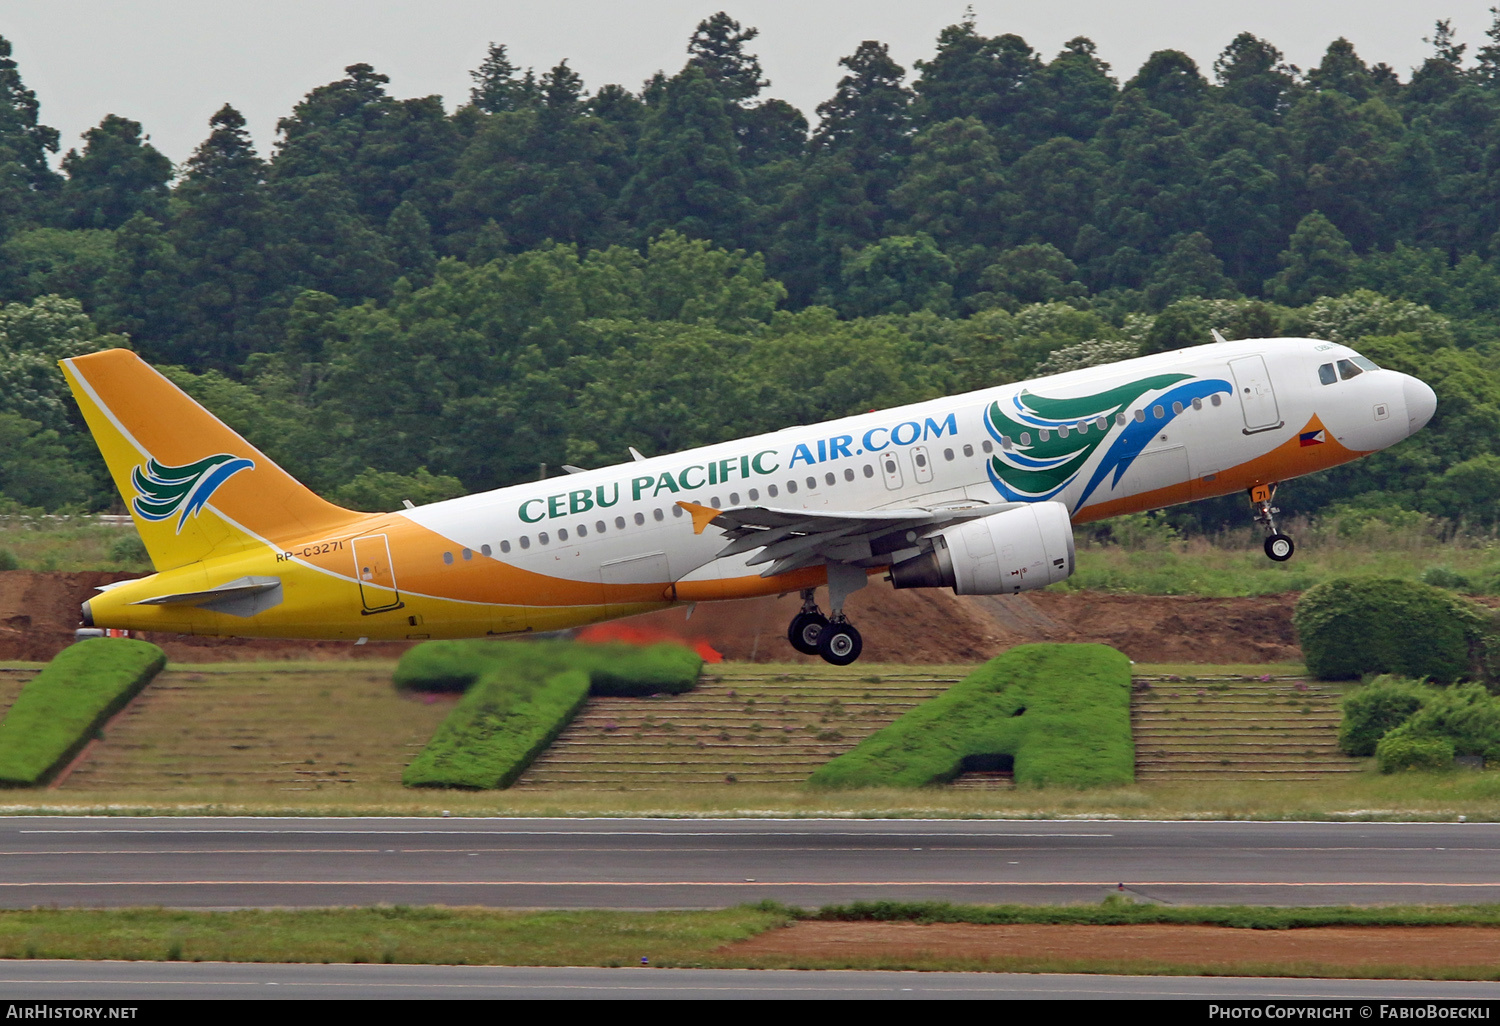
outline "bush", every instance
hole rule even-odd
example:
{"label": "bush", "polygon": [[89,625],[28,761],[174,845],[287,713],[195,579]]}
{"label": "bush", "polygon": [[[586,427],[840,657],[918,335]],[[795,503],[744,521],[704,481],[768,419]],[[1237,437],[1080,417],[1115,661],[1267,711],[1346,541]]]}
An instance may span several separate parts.
{"label": "bush", "polygon": [[1417,682],[1383,675],[1348,695],[1343,700],[1343,717],[1339,731],[1339,748],[1351,756],[1375,755],[1377,743],[1391,730],[1405,722],[1424,705],[1434,690]]}
{"label": "bush", "polygon": [[109,558],[116,563],[151,565],[149,555],[138,533],[133,531],[128,535],[120,538],[110,547]]}
{"label": "bush", "polygon": [[1019,646],[984,665],[947,692],[916,708],[811,774],[810,784],[831,787],[917,787],[950,780],[961,772],[966,759],[1012,756],[1016,783],[1033,786],[1095,787],[1127,784],[1133,782],[1134,751],[1129,722],[1130,662],[1122,653],[1098,644],[1034,644]]}
{"label": "bush", "polygon": [[20,564],[18,559],[11,550],[4,548],[0,548],[0,571],[9,571],[18,569]]}
{"label": "bush", "polygon": [[1451,742],[1454,752],[1459,755],[1481,756],[1490,762],[1500,758],[1500,701],[1479,684],[1469,684],[1445,689],[1435,689],[1421,708],[1404,723],[1388,733],[1385,737],[1443,738]]}
{"label": "bush", "polygon": [[1353,679],[1369,674],[1391,673],[1411,677],[1427,677],[1444,684],[1469,673],[1486,621],[1467,603],[1432,585],[1396,579],[1372,578],[1338,578],[1310,588],[1298,602],[1293,620],[1310,673],[1321,679]]}
{"label": "bush", "polygon": [[1435,587],[1455,591],[1468,591],[1472,589],[1472,583],[1469,578],[1445,566],[1433,566],[1427,568],[1420,576],[1420,580],[1424,583]]}
{"label": "bush", "polygon": [[107,720],[133,698],[166,664],[165,654],[156,646],[134,639],[98,638],[82,641],[63,650],[43,671],[26,684],[0,724],[0,786],[34,786],[44,782],[71,760]]}
{"label": "bush", "polygon": [[1439,770],[1451,768],[1455,753],[1454,743],[1446,738],[1433,737],[1423,738],[1392,735],[1381,740],[1376,749],[1377,763],[1382,773],[1391,773],[1400,770]]}
{"label": "bush", "polygon": [[621,644],[594,645],[562,642],[439,641],[418,645],[403,656],[394,677],[398,688],[465,692],[464,697],[402,776],[404,785],[474,788],[508,788],[573,719],[589,695],[638,696],[660,693],[679,693],[695,688],[703,661],[695,652],[667,642],[643,648]]}

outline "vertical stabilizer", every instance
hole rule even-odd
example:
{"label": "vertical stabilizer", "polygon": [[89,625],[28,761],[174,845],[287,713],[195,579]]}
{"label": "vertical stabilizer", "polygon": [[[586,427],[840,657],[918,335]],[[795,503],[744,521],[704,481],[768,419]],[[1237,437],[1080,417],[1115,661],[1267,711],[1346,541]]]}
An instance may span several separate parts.
{"label": "vertical stabilizer", "polygon": [[63,371],[157,571],[163,571],[269,542],[279,548],[296,539],[306,540],[359,519],[362,515],[328,503],[306,488],[131,351],[115,349],[60,361]]}

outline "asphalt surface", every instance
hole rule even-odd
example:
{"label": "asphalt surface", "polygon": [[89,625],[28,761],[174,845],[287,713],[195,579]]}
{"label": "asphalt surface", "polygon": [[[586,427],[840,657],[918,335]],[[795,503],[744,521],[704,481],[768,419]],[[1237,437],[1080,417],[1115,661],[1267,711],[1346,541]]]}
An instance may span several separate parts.
{"label": "asphalt surface", "polygon": [[1350,1019],[1360,1019],[1359,1008],[1393,1000],[1495,1002],[1496,984],[1479,982],[939,973],[858,971],[690,970],[500,967],[29,961],[0,963],[0,1017],[8,1004],[44,1000],[69,1002],[192,999],[553,999],[1042,999],[1327,1000],[1348,1000],[1352,1005]]}
{"label": "asphalt surface", "polygon": [[1500,901],[1500,824],[1477,824],[805,820],[357,819],[0,817],[0,907],[153,905],[202,908],[395,904],[440,904],[512,907],[716,908],[766,898],[803,906],[852,901],[934,899],[976,903],[1044,903],[1094,901],[1113,891],[1178,904],[1472,903]]}

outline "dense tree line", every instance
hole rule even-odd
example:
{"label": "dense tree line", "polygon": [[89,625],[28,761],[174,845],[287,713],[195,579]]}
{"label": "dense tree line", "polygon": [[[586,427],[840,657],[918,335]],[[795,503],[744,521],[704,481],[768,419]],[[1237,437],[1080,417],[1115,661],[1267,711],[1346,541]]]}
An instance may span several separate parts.
{"label": "dense tree line", "polygon": [[102,507],[114,500],[49,361],[102,345],[131,344],[322,492],[371,507],[514,483],[549,465],[613,462],[631,445],[655,452],[1207,340],[1215,327],[1231,338],[1301,332],[1359,343],[1373,358],[1422,373],[1440,392],[1439,419],[1414,443],[1296,486],[1288,506],[1410,509],[1492,524],[1500,456],[1500,14],[1473,54],[1439,21],[1429,57],[1405,79],[1338,40],[1305,72],[1248,32],[1232,39],[1207,73],[1180,51],[1160,50],[1123,83],[1081,36],[1049,59],[1016,35],[983,36],[971,18],[942,31],[933,56],[906,70],[873,40],[839,61],[845,75],[813,117],[769,97],[751,29],[720,13],[698,25],[677,73],[591,91],[566,61],[538,75],[492,43],[465,102],[450,112],[438,97],[392,98],[384,75],[364,63],[308,93],[280,123],[273,153],[257,153],[239,111],[225,104],[192,157],[175,169],[131,119],[111,113],[56,162],[61,143],[0,39],[0,303],[1,502],[33,508]]}

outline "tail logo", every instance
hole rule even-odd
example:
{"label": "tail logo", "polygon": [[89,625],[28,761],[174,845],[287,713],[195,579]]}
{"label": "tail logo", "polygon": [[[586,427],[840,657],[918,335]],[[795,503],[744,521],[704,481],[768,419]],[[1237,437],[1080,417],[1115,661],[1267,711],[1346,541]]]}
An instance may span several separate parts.
{"label": "tail logo", "polygon": [[180,533],[189,515],[195,516],[224,482],[240,471],[254,468],[254,461],[229,454],[218,454],[184,466],[166,466],[152,458],[132,471],[132,482],[137,493],[132,505],[134,512],[144,520],[158,522],[180,513],[175,532]]}

